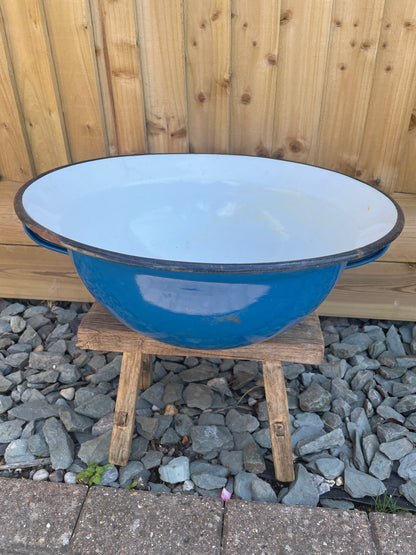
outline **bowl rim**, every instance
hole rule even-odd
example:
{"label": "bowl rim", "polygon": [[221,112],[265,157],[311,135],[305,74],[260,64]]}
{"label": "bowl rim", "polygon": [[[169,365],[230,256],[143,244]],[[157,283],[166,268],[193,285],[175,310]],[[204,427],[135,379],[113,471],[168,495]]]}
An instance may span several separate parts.
{"label": "bowl rim", "polygon": [[307,163],[280,159],[266,158],[277,163],[282,162],[304,166],[308,166],[348,177],[373,189],[388,199],[396,209],[397,215],[396,222],[389,232],[375,241],[364,246],[351,250],[324,256],[299,260],[262,262],[254,263],[210,263],[181,261],[143,257],[113,251],[78,242],[54,232],[33,219],[27,212],[23,204],[23,196],[26,190],[35,182],[49,174],[72,166],[91,163],[103,160],[114,160],[127,157],[174,156],[190,156],[246,158],[262,158],[257,156],[215,153],[145,153],[108,156],[66,164],[44,172],[31,179],[19,188],[14,199],[14,207],[16,214],[21,221],[31,231],[45,240],[62,248],[89,256],[117,263],[148,268],[158,270],[169,270],[186,272],[209,273],[256,273],[286,271],[291,271],[324,266],[332,264],[343,264],[358,262],[362,259],[370,259],[372,255],[384,252],[391,242],[399,236],[404,226],[404,214],[399,204],[388,194],[373,185],[338,171]]}

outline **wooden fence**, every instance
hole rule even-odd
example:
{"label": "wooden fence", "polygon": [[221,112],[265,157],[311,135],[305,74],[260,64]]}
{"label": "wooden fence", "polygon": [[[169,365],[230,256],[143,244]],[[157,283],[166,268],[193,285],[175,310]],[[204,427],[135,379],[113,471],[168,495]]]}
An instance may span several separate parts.
{"label": "wooden fence", "polygon": [[404,233],[380,261],[346,272],[321,310],[324,314],[416,320],[416,1],[412,0],[0,0],[0,296],[59,300],[90,299],[67,257],[36,247],[23,232],[13,212],[12,199],[19,184],[40,173],[71,162],[120,154],[151,152],[228,152],[288,159],[318,165],[355,176],[392,194],[404,209],[407,220]]}

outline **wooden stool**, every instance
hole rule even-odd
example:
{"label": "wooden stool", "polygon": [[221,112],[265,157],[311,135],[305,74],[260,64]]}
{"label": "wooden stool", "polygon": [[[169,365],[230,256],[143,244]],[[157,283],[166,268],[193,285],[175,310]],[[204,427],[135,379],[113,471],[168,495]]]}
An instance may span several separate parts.
{"label": "wooden stool", "polygon": [[283,482],[294,481],[294,473],[288,409],[284,376],[282,370],[281,361],[315,364],[322,363],[324,351],[323,339],[317,315],[313,314],[291,329],[282,334],[264,342],[243,347],[224,350],[201,350],[176,347],[154,340],[132,330],[116,320],[97,302],[85,317],[78,330],[78,346],[84,349],[123,352],[109,458],[110,463],[125,466],[128,461],[135,419],[135,407],[138,391],[150,387],[152,380],[152,355],[189,356],[262,361],[265,390],[276,479]]}

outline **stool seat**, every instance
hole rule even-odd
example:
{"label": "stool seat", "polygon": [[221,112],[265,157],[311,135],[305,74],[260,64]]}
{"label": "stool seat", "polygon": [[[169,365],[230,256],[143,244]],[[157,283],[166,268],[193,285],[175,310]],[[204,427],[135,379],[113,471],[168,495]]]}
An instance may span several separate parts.
{"label": "stool seat", "polygon": [[150,387],[152,380],[152,355],[188,356],[262,361],[264,384],[268,413],[273,456],[276,479],[282,482],[288,482],[294,480],[294,473],[288,409],[285,383],[281,361],[318,365],[322,362],[324,353],[324,343],[318,317],[315,313],[308,316],[301,322],[287,331],[264,342],[237,348],[222,350],[203,350],[178,347],[166,344],[150,338],[129,328],[110,315],[99,303],[95,303],[80,324],[78,331],[78,346],[84,349],[123,352],[109,457],[111,463],[123,466],[128,462],[135,419],[135,408],[138,391]]}

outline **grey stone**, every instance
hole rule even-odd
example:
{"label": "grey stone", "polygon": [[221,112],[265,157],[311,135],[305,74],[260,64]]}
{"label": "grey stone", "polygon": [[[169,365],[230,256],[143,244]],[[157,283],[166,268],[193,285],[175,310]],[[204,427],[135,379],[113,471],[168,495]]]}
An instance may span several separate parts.
{"label": "grey stone", "polygon": [[21,370],[18,370],[14,372],[9,374],[8,373],[7,379],[13,382],[13,384],[17,385],[22,383],[24,379],[23,376],[23,374]]}
{"label": "grey stone", "polygon": [[184,390],[183,397],[188,407],[193,407],[205,410],[210,407],[213,401],[213,394],[211,390],[208,386],[194,383],[190,383]]}
{"label": "grey stone", "polygon": [[29,354],[26,352],[16,352],[15,354],[11,354],[6,357],[4,361],[5,363],[13,368],[20,368],[20,369],[25,367],[29,359]]}
{"label": "grey stone", "polygon": [[331,401],[331,394],[326,390],[316,383],[312,382],[310,386],[302,393],[298,395],[298,399],[300,408],[304,411],[309,412],[319,412],[329,410]]}
{"label": "grey stone", "polygon": [[85,464],[89,465],[93,461],[101,465],[108,463],[108,458],[111,439],[111,431],[104,434],[86,442],[82,443],[79,451],[78,456]]}
{"label": "grey stone", "polygon": [[86,387],[81,388],[83,389],[79,389],[75,392],[74,403],[75,406],[81,405],[87,402],[93,398],[95,396],[99,394],[99,392],[98,388],[90,386]]}
{"label": "grey stone", "polygon": [[302,412],[297,414],[295,418],[294,425],[295,428],[299,428],[303,426],[311,426],[324,428],[324,424],[320,417],[315,413],[306,412]]}
{"label": "grey stone", "polygon": [[382,401],[382,397],[380,393],[375,389],[370,389],[367,394],[367,396],[373,407],[373,408],[377,408],[381,403]]}
{"label": "grey stone", "polygon": [[369,384],[373,378],[373,373],[369,370],[361,370],[357,372],[357,373],[351,381],[351,388],[353,391],[356,390],[362,390],[368,382]]}
{"label": "grey stone", "polygon": [[387,479],[390,477],[393,464],[393,462],[382,453],[379,451],[375,453],[369,469],[369,473],[382,481]]}
{"label": "grey stone", "polygon": [[6,393],[12,389],[14,385],[12,381],[11,381],[6,378],[0,373],[0,393]]}
{"label": "grey stone", "polygon": [[396,364],[396,358],[392,352],[388,350],[385,351],[379,355],[377,360],[379,361],[381,365],[391,368],[393,368]]}
{"label": "grey stone", "polygon": [[179,373],[179,377],[185,382],[198,382],[211,379],[217,376],[219,372],[219,370],[217,366],[210,364],[206,362],[202,362],[201,364],[192,368],[184,370]]}
{"label": "grey stone", "polygon": [[393,419],[401,423],[401,424],[405,421],[405,417],[401,414],[391,407],[385,405],[381,405],[377,407],[376,411],[382,418],[387,419]]}
{"label": "grey stone", "polygon": [[305,368],[303,364],[298,363],[282,362],[282,367],[285,378],[289,380],[296,379],[298,376],[304,372]]}
{"label": "grey stone", "polygon": [[162,461],[163,454],[161,451],[157,451],[151,450],[152,451],[148,451],[145,455],[141,460],[141,461],[144,466],[148,470],[152,468],[157,467],[161,464],[161,459]]}
{"label": "grey stone", "polygon": [[379,449],[379,450],[391,460],[398,460],[407,455],[413,450],[413,444],[406,438],[402,438],[389,442],[381,443]]}
{"label": "grey stone", "polygon": [[252,361],[240,361],[234,366],[233,370],[234,380],[231,386],[233,390],[238,390],[247,384],[256,379],[258,372],[258,366],[256,362]]}
{"label": "grey stone", "polygon": [[66,363],[67,361],[64,356],[59,354],[51,353],[44,351],[34,351],[30,354],[29,361],[29,367],[40,370],[55,370],[58,365]]}
{"label": "grey stone", "polygon": [[140,416],[136,418],[137,426],[137,430],[139,434],[149,440],[154,439],[156,436],[157,431],[159,426],[159,422],[157,418],[153,417]]}
{"label": "grey stone", "polygon": [[333,355],[341,359],[348,359],[357,354],[363,350],[360,345],[357,345],[345,343],[333,343],[330,345],[330,349]]}
{"label": "grey stone", "polygon": [[267,449],[271,449],[272,447],[270,433],[270,429],[268,428],[262,428],[254,433],[253,436],[256,442],[262,447]]}
{"label": "grey stone", "polygon": [[165,386],[159,382],[154,384],[143,392],[140,396],[144,399],[149,403],[156,406],[160,409],[165,409],[166,403],[162,400]]}
{"label": "grey stone", "polygon": [[177,414],[174,418],[174,427],[176,432],[182,437],[189,435],[194,424],[193,420],[189,416],[185,414]]}
{"label": "grey stone", "polygon": [[112,430],[113,426],[114,418],[114,413],[108,413],[108,414],[99,419],[91,428],[91,432],[93,436],[97,436]]}
{"label": "grey stone", "polygon": [[286,494],[280,500],[281,504],[290,505],[317,506],[319,501],[319,492],[311,474],[307,472],[303,465],[298,464],[295,468],[295,480],[290,485]]}
{"label": "grey stone", "polygon": [[365,461],[368,466],[370,466],[375,454],[379,448],[379,440],[375,434],[370,434],[362,438],[362,449]]}
{"label": "grey stone", "polygon": [[48,457],[50,453],[49,447],[47,443],[43,434],[35,434],[27,438],[28,443],[28,447],[32,454],[38,457]]}
{"label": "grey stone", "polygon": [[339,415],[330,411],[328,411],[322,416],[322,420],[326,429],[332,430],[337,428],[341,428],[343,425],[343,421]]}
{"label": "grey stone", "polygon": [[206,473],[222,477],[227,477],[229,472],[225,466],[218,464],[213,464],[203,460],[198,459],[190,463],[190,474],[192,479],[194,474]]}
{"label": "grey stone", "polygon": [[350,405],[343,399],[339,397],[332,401],[331,406],[332,412],[338,415],[342,418],[348,417],[350,414],[352,409]]}
{"label": "grey stone", "polygon": [[346,467],[344,473],[344,489],[349,495],[355,499],[364,497],[366,496],[375,497],[385,492],[386,488],[382,481],[365,473],[359,471],[351,467]]}
{"label": "grey stone", "polygon": [[202,413],[199,418],[198,423],[200,425],[211,425],[224,426],[225,424],[225,420],[224,415],[215,413]]}
{"label": "grey stone", "polygon": [[115,401],[110,397],[106,395],[101,394],[97,394],[88,401],[74,408],[78,414],[98,419],[109,413],[114,412],[115,406]]}
{"label": "grey stone", "polygon": [[130,461],[125,467],[121,467],[119,471],[119,479],[120,487],[124,488],[128,486],[133,482],[139,477],[144,477],[146,482],[150,475],[150,471],[145,468],[143,464],[139,461]]}
{"label": "grey stone", "polygon": [[252,481],[251,484],[252,500],[255,501],[270,503],[277,503],[277,495],[269,484],[263,480],[259,478]]}
{"label": "grey stone", "polygon": [[384,341],[376,340],[368,349],[369,354],[373,359],[377,359],[382,353],[386,351],[386,345]]}
{"label": "grey stone", "polygon": [[363,326],[363,332],[367,334],[368,336],[373,342],[378,341],[384,341],[385,339],[385,334],[381,328],[379,327],[381,326],[373,325],[367,325],[367,324]]}
{"label": "grey stone", "polygon": [[59,372],[55,370],[47,370],[42,372],[38,372],[27,377],[28,383],[40,384],[47,383],[54,383],[58,380]]}
{"label": "grey stone", "polygon": [[355,424],[357,429],[361,435],[366,435],[372,432],[370,424],[367,415],[365,414],[365,410],[361,407],[356,407],[351,413],[350,418],[351,422]]}
{"label": "grey stone", "polygon": [[245,431],[252,432],[259,428],[259,421],[253,416],[249,414],[242,414],[235,409],[232,409],[228,411],[225,421],[227,426],[231,432],[243,432]]}
{"label": "grey stone", "polygon": [[74,383],[80,379],[81,375],[76,365],[65,363],[63,364],[59,364],[56,369],[59,373],[59,382],[65,384],[70,384]]}
{"label": "grey stone", "polygon": [[340,429],[336,429],[326,434],[322,435],[318,437],[306,439],[299,441],[296,446],[295,451],[299,456],[302,456],[311,453],[319,452],[325,449],[328,449],[334,447],[338,447],[344,444],[345,440],[343,433]]}
{"label": "grey stone", "polygon": [[399,486],[399,492],[411,503],[415,506],[416,506],[416,481],[410,480],[407,482]]}
{"label": "grey stone", "polygon": [[172,404],[182,400],[182,395],[184,387],[183,383],[169,383],[165,385],[164,393],[162,399],[164,403],[168,404]]}
{"label": "grey stone", "polygon": [[334,378],[331,383],[331,389],[332,399],[334,400],[338,398],[341,398],[350,405],[357,402],[358,398],[357,393],[352,391],[349,387],[347,382],[339,378]]}
{"label": "grey stone", "polygon": [[343,474],[344,468],[344,462],[339,459],[335,457],[323,457],[316,460],[315,463],[316,470],[326,479],[333,480]]}
{"label": "grey stone", "polygon": [[25,319],[20,316],[16,315],[10,318],[10,323],[11,331],[16,334],[20,334],[26,327],[26,323]]}
{"label": "grey stone", "polygon": [[49,448],[52,468],[57,469],[67,469],[72,464],[74,456],[74,445],[72,440],[65,429],[62,423],[54,417],[47,419],[43,427],[43,433]]}
{"label": "grey stone", "polygon": [[42,340],[37,331],[33,329],[30,325],[27,325],[26,328],[22,334],[19,338],[19,343],[24,343],[29,344],[34,348],[42,344]]}
{"label": "grey stone", "polygon": [[69,408],[63,407],[59,407],[59,416],[61,421],[65,427],[68,432],[86,432],[90,430],[94,424],[94,420],[85,416],[79,414]]}
{"label": "grey stone", "polygon": [[242,471],[238,473],[235,477],[234,486],[234,494],[241,499],[248,501],[252,501],[252,492],[251,485],[254,480],[260,479],[254,474]]}
{"label": "grey stone", "polygon": [[19,438],[10,442],[5,451],[4,456],[6,464],[10,464],[29,461],[35,459],[35,457],[28,448],[28,440]]}
{"label": "grey stone", "polygon": [[22,393],[21,400],[23,402],[26,404],[31,404],[36,401],[42,402],[43,403],[47,402],[45,396],[39,391],[35,389],[31,388],[29,388]]}
{"label": "grey stone", "polygon": [[234,445],[233,437],[230,432],[226,427],[218,426],[193,426],[191,429],[190,434],[192,441],[192,447],[194,452],[204,454],[219,449],[224,449],[228,450],[233,449]]}
{"label": "grey stone", "polygon": [[416,481],[416,450],[414,450],[400,460],[400,465],[397,471],[398,475],[402,478],[406,480],[412,480]]}
{"label": "grey stone", "polygon": [[268,416],[267,403],[266,401],[263,401],[257,404],[257,416],[258,420],[262,422],[268,420]]}
{"label": "grey stone", "polygon": [[343,338],[341,343],[344,345],[347,344],[359,347],[361,352],[367,350],[372,343],[372,341],[366,333],[358,332],[352,334],[347,337]]}
{"label": "grey stone", "polygon": [[0,334],[3,334],[11,332],[10,320],[9,320],[5,318],[0,318]]}
{"label": "grey stone", "polygon": [[291,434],[292,449],[294,449],[300,441],[305,440],[311,440],[324,435],[325,434],[324,429],[320,426],[308,426],[306,425],[296,429],[292,435]]}
{"label": "grey stone", "polygon": [[405,350],[396,327],[393,324],[389,329],[386,335],[387,346],[390,351],[396,356],[405,356],[406,354]]}
{"label": "grey stone", "polygon": [[214,391],[218,392],[223,400],[225,396],[226,397],[233,397],[233,395],[231,391],[228,386],[228,380],[223,376],[211,379],[207,382],[207,386],[209,387]]}
{"label": "grey stone", "polygon": [[416,409],[416,395],[408,395],[404,397],[394,405],[394,409],[400,413],[411,411]]}
{"label": "grey stone", "polygon": [[215,475],[211,473],[205,472],[200,473],[195,473],[191,474],[191,478],[195,485],[201,488],[206,489],[210,489],[223,488],[227,482],[227,478]]}
{"label": "grey stone", "polygon": [[26,307],[21,303],[15,302],[17,303],[12,303],[10,304],[0,312],[1,317],[9,316],[13,316],[22,313],[25,309]]}
{"label": "grey stone", "polygon": [[406,368],[398,366],[389,367],[387,366],[381,366],[379,371],[381,376],[385,379],[388,380],[393,380],[399,378],[405,374],[406,370]]}
{"label": "grey stone", "polygon": [[403,426],[392,422],[388,422],[382,424],[377,427],[377,436],[381,442],[390,442],[401,438],[405,436],[408,430]]}
{"label": "grey stone", "polygon": [[398,356],[397,359],[397,364],[407,369],[416,367],[416,356],[412,356],[406,355],[408,356]]}
{"label": "grey stone", "polygon": [[244,469],[248,472],[256,474],[262,474],[266,469],[266,465],[263,457],[257,445],[246,445],[243,450],[243,461]]}
{"label": "grey stone", "polygon": [[326,377],[331,379],[336,377],[343,378],[347,369],[348,365],[345,359],[336,360],[331,362],[324,361],[319,367],[320,372]]}
{"label": "grey stone", "polygon": [[119,475],[118,469],[113,465],[111,467],[103,472],[101,481],[99,485],[102,486],[108,486],[115,482],[118,479]]}
{"label": "grey stone", "polygon": [[230,474],[235,475],[242,471],[243,471],[243,452],[240,450],[231,451],[227,450],[221,450],[219,457],[220,461],[223,466],[228,468]]}
{"label": "grey stone", "polygon": [[407,417],[404,424],[409,430],[413,430],[416,431],[416,413],[413,413]]}
{"label": "grey stone", "polygon": [[55,417],[59,416],[59,408],[55,406],[51,405],[43,399],[41,400],[35,400],[13,408],[9,410],[8,414],[14,417],[22,420],[29,421],[49,418],[50,417]]}
{"label": "grey stone", "polygon": [[2,414],[7,411],[13,406],[13,402],[11,398],[7,396],[1,395],[0,396],[0,414]]}
{"label": "grey stone", "polygon": [[159,472],[161,480],[168,483],[175,484],[190,479],[189,458],[182,456],[173,459],[166,465],[159,467]]}
{"label": "grey stone", "polygon": [[24,422],[20,420],[10,420],[12,421],[0,422],[0,443],[8,443],[21,437],[22,433],[22,429]]}
{"label": "grey stone", "polygon": [[180,437],[179,436],[175,431],[174,429],[169,427],[164,433],[160,439],[160,444],[163,445],[172,445],[176,444],[180,441]]}
{"label": "grey stone", "polygon": [[88,376],[88,380],[93,384],[97,384],[103,382],[109,382],[116,378],[120,373],[122,356],[118,355],[109,363],[97,370],[95,374]]}
{"label": "grey stone", "polygon": [[129,460],[136,460],[142,458],[143,456],[147,451],[149,440],[148,440],[143,437],[137,437],[132,440],[129,458]]}
{"label": "grey stone", "polygon": [[156,419],[158,423],[158,427],[155,434],[155,438],[161,438],[163,434],[164,434],[171,424],[173,420],[173,417],[168,415],[158,415],[154,417]]}
{"label": "grey stone", "polygon": [[393,382],[391,385],[392,385],[391,392],[392,395],[397,397],[400,398],[416,393],[416,384],[410,384]]}
{"label": "grey stone", "polygon": [[233,434],[234,442],[234,446],[236,450],[243,450],[246,446],[250,445],[253,446],[257,446],[257,444],[254,439],[252,435],[248,432],[237,432]]}
{"label": "grey stone", "polygon": [[69,324],[68,323],[66,324],[60,324],[56,325],[50,334],[49,333],[48,339],[61,338],[66,338],[71,336],[72,334]]}
{"label": "grey stone", "polygon": [[408,370],[402,378],[401,381],[405,384],[416,384],[416,371],[412,370]]}
{"label": "grey stone", "polygon": [[335,499],[325,498],[321,498],[320,501],[320,505],[323,507],[333,509],[338,509],[344,511],[352,510],[355,509],[355,506],[352,502]]}

